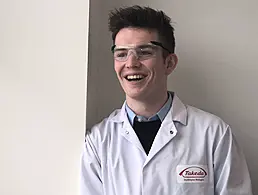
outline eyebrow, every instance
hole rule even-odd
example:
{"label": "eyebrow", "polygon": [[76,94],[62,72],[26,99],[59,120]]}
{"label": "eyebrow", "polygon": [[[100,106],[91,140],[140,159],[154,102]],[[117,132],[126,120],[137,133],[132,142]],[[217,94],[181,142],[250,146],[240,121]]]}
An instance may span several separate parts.
{"label": "eyebrow", "polygon": [[120,46],[114,45],[111,47],[111,51],[113,52],[116,51],[120,51],[134,48],[138,48],[142,49],[150,47],[153,47],[153,45],[151,45],[147,43],[147,44],[138,45],[136,46]]}
{"label": "eyebrow", "polygon": [[169,48],[164,47],[162,43],[155,41],[149,41],[153,44],[159,46],[170,53],[174,53],[172,52],[168,49]]}
{"label": "eyebrow", "polygon": [[153,45],[147,44],[142,44],[144,45],[140,45],[135,48],[145,49],[143,48],[153,47]]}
{"label": "eyebrow", "polygon": [[129,49],[131,48],[127,46],[120,46],[114,45],[111,47],[111,51],[114,52],[115,50],[118,51]]}
{"label": "eyebrow", "polygon": [[122,51],[130,49],[125,47],[124,48],[120,47],[118,48],[114,48],[113,51]]}

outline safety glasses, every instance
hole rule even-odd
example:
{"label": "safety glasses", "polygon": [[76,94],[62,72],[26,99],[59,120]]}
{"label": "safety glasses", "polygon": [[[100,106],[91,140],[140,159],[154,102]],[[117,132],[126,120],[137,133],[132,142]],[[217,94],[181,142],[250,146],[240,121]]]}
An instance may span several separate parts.
{"label": "safety glasses", "polygon": [[114,59],[118,61],[123,62],[127,61],[129,56],[132,54],[134,54],[137,59],[141,61],[142,60],[144,60],[155,57],[157,53],[159,47],[160,47],[170,53],[172,53],[160,43],[155,41],[150,41],[150,43],[143,44],[135,46],[121,46],[113,45],[111,49],[112,53],[113,51]]}

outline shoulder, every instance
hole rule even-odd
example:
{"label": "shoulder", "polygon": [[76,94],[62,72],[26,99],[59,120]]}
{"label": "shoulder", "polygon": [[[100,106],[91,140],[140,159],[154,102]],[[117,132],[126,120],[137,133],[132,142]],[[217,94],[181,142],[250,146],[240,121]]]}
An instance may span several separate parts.
{"label": "shoulder", "polygon": [[110,115],[105,118],[100,122],[94,125],[90,128],[86,130],[86,139],[87,137],[94,140],[98,140],[101,141],[110,134],[110,130],[111,132],[113,128],[114,130],[114,126],[116,122],[115,118],[119,115],[121,114],[121,109],[115,109]]}
{"label": "shoulder", "polygon": [[193,120],[199,122],[197,121],[201,122],[200,121],[207,123],[225,123],[219,116],[215,116],[217,115],[211,113],[195,107],[189,105],[185,105],[187,110],[188,116],[188,118],[189,120]]}
{"label": "shoulder", "polygon": [[228,124],[222,119],[218,116],[215,115],[211,113],[198,108],[192,106],[186,105],[187,113],[188,113],[187,120],[187,126],[194,129],[196,133],[197,132],[198,132],[203,135],[207,135],[209,137],[217,138],[221,137],[225,134],[227,133],[231,134],[231,130]]}
{"label": "shoulder", "polygon": [[121,127],[121,122],[117,120],[121,114],[122,113],[121,109],[118,109],[113,111],[110,115],[105,118],[100,122],[96,124],[91,128],[86,131],[85,142],[86,147],[90,148],[94,151],[96,156],[101,160],[108,152],[106,151],[109,151],[110,145],[113,139],[118,138],[119,130]]}
{"label": "shoulder", "polygon": [[226,141],[227,142],[231,142],[232,140],[233,135],[230,126],[223,120],[218,116],[215,115],[211,113],[195,107],[189,105],[185,105],[186,113],[187,111],[187,116],[186,125],[182,125],[178,127],[180,127],[180,133],[185,136],[183,137],[188,137],[190,142],[198,140],[199,145],[204,145],[208,144],[207,147],[212,146],[211,149],[213,149],[217,148],[218,144]]}

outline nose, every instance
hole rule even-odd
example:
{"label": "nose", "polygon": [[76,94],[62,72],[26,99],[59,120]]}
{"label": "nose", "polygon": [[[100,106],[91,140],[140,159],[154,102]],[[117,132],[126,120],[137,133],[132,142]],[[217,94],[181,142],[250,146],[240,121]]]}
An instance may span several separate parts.
{"label": "nose", "polygon": [[140,61],[138,59],[137,53],[136,55],[134,52],[130,52],[132,53],[128,54],[128,58],[126,62],[126,67],[128,68],[139,67],[140,65]]}

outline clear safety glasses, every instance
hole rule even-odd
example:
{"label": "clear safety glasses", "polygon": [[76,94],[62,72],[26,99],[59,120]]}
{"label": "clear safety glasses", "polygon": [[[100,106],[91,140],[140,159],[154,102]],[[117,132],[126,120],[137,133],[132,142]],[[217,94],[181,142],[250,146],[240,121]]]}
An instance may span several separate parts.
{"label": "clear safety glasses", "polygon": [[159,46],[160,47],[170,53],[172,53],[160,43],[155,41],[151,41],[150,43],[134,46],[121,46],[113,45],[111,49],[114,55],[114,59],[118,61],[123,62],[127,61],[129,56],[133,53],[138,60],[145,60],[153,57],[157,55],[156,54]]}

